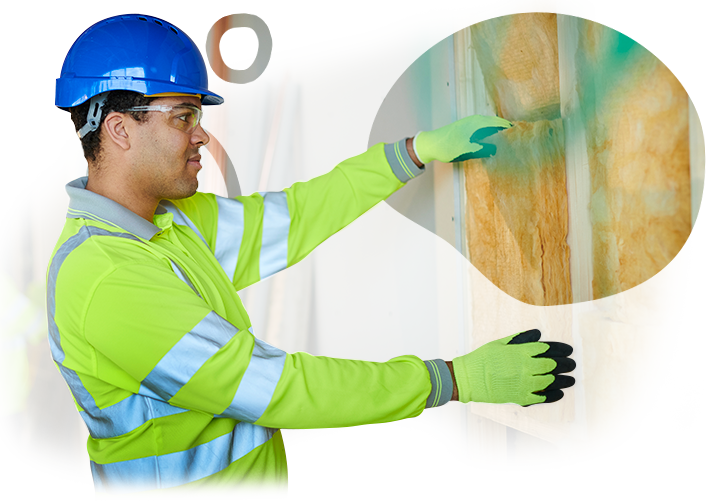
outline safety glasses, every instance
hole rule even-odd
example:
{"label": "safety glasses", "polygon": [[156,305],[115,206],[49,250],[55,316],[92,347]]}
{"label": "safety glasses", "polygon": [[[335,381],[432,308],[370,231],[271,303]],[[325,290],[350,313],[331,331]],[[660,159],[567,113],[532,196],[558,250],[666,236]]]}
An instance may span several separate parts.
{"label": "safety glasses", "polygon": [[189,134],[193,133],[198,126],[203,115],[203,111],[196,106],[188,105],[149,105],[145,106],[136,106],[123,111],[159,111],[167,114],[167,122],[170,126],[183,131]]}

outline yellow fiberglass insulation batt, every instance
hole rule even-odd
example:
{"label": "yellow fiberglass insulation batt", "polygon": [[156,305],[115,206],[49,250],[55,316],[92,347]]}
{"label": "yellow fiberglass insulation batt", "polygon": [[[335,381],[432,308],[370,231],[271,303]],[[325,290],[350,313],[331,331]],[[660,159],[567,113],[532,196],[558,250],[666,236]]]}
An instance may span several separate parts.
{"label": "yellow fiberglass insulation batt", "polygon": [[[472,297],[473,335],[473,349],[491,340],[536,327],[542,330],[542,339],[571,343],[571,292],[569,272],[569,250],[566,240],[568,225],[563,129],[561,119],[550,121],[516,122],[513,127],[484,140],[497,146],[497,154],[489,158],[465,162],[467,205],[467,229]],[[574,389],[568,389],[560,402],[534,407],[517,407],[523,414],[542,421],[568,422],[574,419]]]}
{"label": "yellow fiberglass insulation batt", "polygon": [[[682,0],[656,0],[652,2],[651,16],[631,46],[621,39],[621,27],[612,21],[621,16],[618,5],[625,3],[606,0],[583,1],[579,56],[584,58],[580,68],[579,88],[586,119],[586,135],[591,173],[591,216],[593,227],[593,302],[612,319],[630,324],[690,327],[692,323],[691,229],[687,71],[685,29],[686,17],[686,2]],[[622,53],[615,48],[625,46]]]}
{"label": "yellow fiberglass insulation batt", "polygon": [[560,117],[559,102],[559,65],[556,8],[556,0],[514,0],[510,2],[498,2],[485,5],[489,2],[475,2],[463,8],[461,14],[468,16],[471,38],[489,97],[499,115],[510,120],[534,121],[554,119]]}
{"label": "yellow fiberglass insulation batt", "polygon": [[603,312],[592,312],[579,315],[579,326],[583,347],[583,381],[586,398],[586,419],[588,426],[588,435],[598,462],[654,485],[680,491],[696,491],[696,410],[694,373],[691,359],[694,331],[665,327],[639,326],[610,321],[603,316]]}

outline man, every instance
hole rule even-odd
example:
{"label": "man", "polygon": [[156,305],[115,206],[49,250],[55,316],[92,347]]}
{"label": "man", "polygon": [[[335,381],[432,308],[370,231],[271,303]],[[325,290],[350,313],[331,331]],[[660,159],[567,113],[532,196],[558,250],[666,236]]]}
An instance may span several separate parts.
{"label": "man", "polygon": [[[14,280],[4,271],[0,269],[0,501],[12,501],[17,499],[17,447],[20,436],[20,413],[26,409],[30,385],[27,358],[27,342],[37,346],[47,333],[47,325],[43,307],[44,297],[43,285],[32,283],[27,286],[26,296],[17,290]],[[5,244],[5,215],[0,208],[0,252]],[[28,295],[35,301],[29,300]]]}
{"label": "man", "polygon": [[335,167],[330,173],[282,191],[227,199],[198,192],[199,148],[210,140],[200,124],[203,105],[220,105],[224,99],[208,90],[206,67],[196,45],[179,28],[152,16],[126,15],[106,19],[89,28],[71,47],[57,82],[56,105],[70,111],[88,162],[89,175],[66,185],[71,199],[65,227],[50,262],[46,285],[51,353],[89,430],[88,450],[96,487],[165,488],[183,486],[286,482],[286,462],[280,429],[352,426],[408,418],[449,401],[512,402],[523,405],[557,401],[575,380],[558,374],[574,369],[570,345],[540,342],[537,330],[499,339],[450,362],[402,355],[383,364],[286,353],[257,339],[236,291],[300,261],[319,244],[423,171],[423,161],[457,161],[490,153],[477,140],[511,125],[498,117],[472,117],[394,144],[379,144]]}

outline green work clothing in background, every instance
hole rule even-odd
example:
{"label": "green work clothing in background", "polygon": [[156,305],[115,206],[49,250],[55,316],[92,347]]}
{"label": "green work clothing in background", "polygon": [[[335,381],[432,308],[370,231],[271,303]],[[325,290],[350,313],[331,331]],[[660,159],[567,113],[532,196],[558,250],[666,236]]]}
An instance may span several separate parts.
{"label": "green work clothing in background", "polygon": [[86,177],[67,185],[71,200],[66,223],[50,262],[47,280],[49,335],[53,358],[69,386],[90,433],[87,446],[96,487],[124,485],[141,488],[164,488],[193,483],[217,484],[251,480],[286,481],[286,462],[280,428],[339,427],[392,421],[420,415],[432,390],[429,371],[421,359],[407,355],[382,363],[335,359],[300,353],[288,354],[257,339],[237,291],[300,261],[325,240],[422,172],[411,162],[402,141],[391,145],[378,144],[357,157],[344,161],[327,174],[276,193],[256,194],[229,199],[199,192],[188,199],[161,202],[152,224],[120,205],[85,189]]}

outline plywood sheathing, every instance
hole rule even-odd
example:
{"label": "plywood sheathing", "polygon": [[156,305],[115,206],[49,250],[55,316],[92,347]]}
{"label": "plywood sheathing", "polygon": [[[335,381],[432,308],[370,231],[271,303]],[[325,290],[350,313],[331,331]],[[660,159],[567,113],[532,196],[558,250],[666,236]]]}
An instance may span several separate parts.
{"label": "plywood sheathing", "polygon": [[[497,146],[497,154],[490,158],[465,162],[467,203],[466,231],[470,256],[470,269],[473,327],[473,348],[520,331],[537,327],[543,332],[542,339],[571,343],[571,293],[569,271],[569,250],[566,240],[568,224],[564,154],[564,137],[561,119],[528,123],[519,121],[511,128],[484,140]],[[525,415],[546,422],[570,422],[574,416],[574,396],[571,388],[559,402],[533,407],[516,407]]]}
{"label": "plywood sheathing", "polygon": [[627,290],[655,275],[675,257],[689,236],[691,227],[688,110],[688,96],[674,75],[655,56],[628,37],[607,27],[585,20],[578,20],[579,43],[576,55],[577,87],[586,134],[591,178],[591,196],[590,207],[593,247],[593,297],[597,299]]}
{"label": "plywood sheathing", "polygon": [[654,485],[680,491],[693,492],[696,488],[696,451],[695,447],[696,425],[695,383],[691,358],[694,336],[693,331],[674,328],[630,325],[605,319],[602,312],[592,312],[579,315],[579,328],[583,345],[583,381],[586,398],[586,414],[589,439],[598,462]]}
{"label": "plywood sheathing", "polygon": [[515,471],[526,471],[551,470],[570,465],[566,461],[562,461],[559,455],[559,450],[556,445],[518,431],[515,437],[515,461],[512,468]]}
{"label": "plywood sheathing", "polygon": [[554,119],[560,117],[559,102],[559,59],[557,47],[556,0],[514,0],[510,2],[478,1],[464,7],[460,13],[467,17],[471,32],[471,38],[489,97],[499,115],[510,120],[521,120],[530,121]]}

